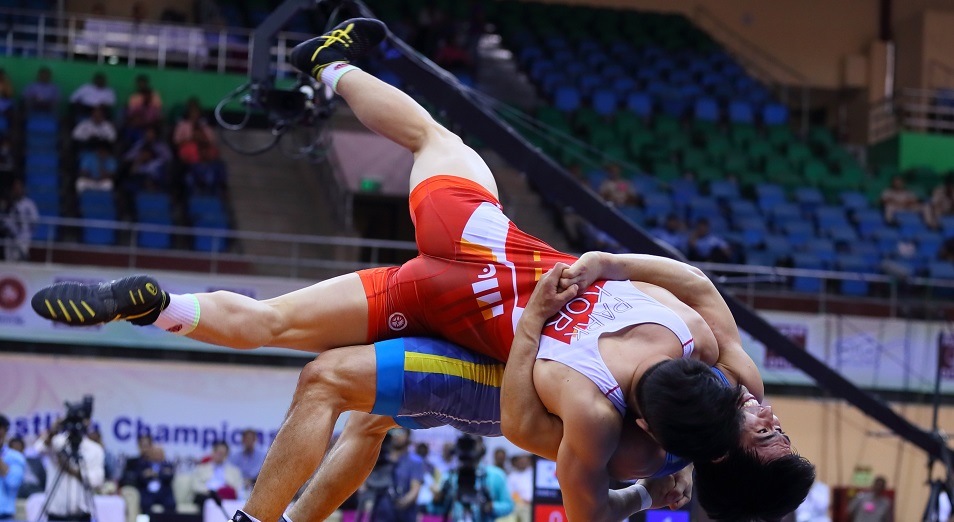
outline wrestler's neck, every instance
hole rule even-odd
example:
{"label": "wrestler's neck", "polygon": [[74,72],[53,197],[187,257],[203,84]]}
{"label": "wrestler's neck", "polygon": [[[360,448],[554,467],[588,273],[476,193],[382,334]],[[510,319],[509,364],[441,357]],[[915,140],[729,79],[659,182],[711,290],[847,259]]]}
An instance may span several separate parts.
{"label": "wrestler's neck", "polygon": [[613,333],[600,336],[599,349],[604,362],[620,387],[626,393],[625,398],[631,411],[638,411],[635,402],[635,389],[643,374],[654,365],[665,360],[681,357],[683,349],[677,338],[669,329],[656,324],[649,323],[630,327]]}
{"label": "wrestler's neck", "polygon": [[673,359],[665,354],[651,354],[639,362],[636,366],[629,379],[627,379],[627,384],[619,383],[622,389],[627,391],[625,398],[629,411],[634,412],[641,418],[641,416],[638,404],[637,387],[639,382],[647,371],[655,365],[661,362]]}

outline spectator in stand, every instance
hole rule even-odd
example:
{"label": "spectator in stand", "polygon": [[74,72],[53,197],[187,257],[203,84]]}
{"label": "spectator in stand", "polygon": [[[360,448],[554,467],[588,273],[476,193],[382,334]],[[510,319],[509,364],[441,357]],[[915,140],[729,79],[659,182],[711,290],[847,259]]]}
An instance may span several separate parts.
{"label": "spectator in stand", "polygon": [[223,499],[238,499],[239,493],[243,487],[243,483],[241,471],[228,461],[229,447],[224,441],[219,441],[214,444],[211,459],[207,462],[199,465],[194,469],[192,479],[192,491],[195,497],[195,503],[201,507],[206,499],[211,498],[210,492],[215,492]]}
{"label": "spectator in stand", "polygon": [[502,471],[507,472],[507,456],[506,451],[502,448],[497,448],[493,454],[493,465],[500,469]]}
{"label": "spectator in stand", "polygon": [[120,479],[120,486],[130,486],[135,487],[138,479],[138,471],[140,463],[145,460],[148,453],[153,444],[153,440],[150,434],[143,432],[138,435],[137,440],[139,455],[132,457],[126,458],[125,466]]}
{"label": "spectator in stand", "polygon": [[417,499],[424,480],[425,470],[424,464],[418,455],[409,451],[410,443],[410,431],[405,428],[396,428],[391,430],[391,460],[395,462],[393,474],[394,478],[394,492],[395,522],[415,522],[417,518]]}
{"label": "spectator in stand", "polygon": [[103,106],[95,106],[92,109],[88,118],[81,120],[72,131],[72,137],[77,146],[81,150],[90,150],[95,148],[98,144],[103,143],[111,147],[115,144],[117,137],[115,126],[106,117],[106,112]]}
{"label": "spectator in stand", "polygon": [[147,127],[141,139],[133,144],[123,159],[131,174],[130,183],[126,190],[136,191],[149,184],[163,188],[166,184],[166,174],[167,168],[172,158],[172,151],[166,143],[158,139],[158,135],[155,127]]}
{"label": "spectator in stand", "polygon": [[418,511],[422,513],[426,513],[433,500],[435,494],[437,493],[440,482],[440,475],[436,467],[429,458],[430,450],[429,446],[425,443],[420,443],[415,446],[415,452],[423,464],[424,468],[424,474],[422,484],[416,502]]}
{"label": "spectator in stand", "polygon": [[105,73],[98,72],[94,74],[91,83],[87,83],[82,85],[73,92],[70,97],[70,101],[76,110],[78,114],[83,115],[97,108],[103,109],[107,116],[111,114],[113,108],[116,102],[116,95],[114,89],[107,85]]}
{"label": "spectator in stand", "polygon": [[28,111],[45,112],[51,112],[55,111],[60,99],[60,95],[58,87],[52,83],[52,74],[50,68],[43,66],[38,71],[36,81],[28,85],[21,94]]}
{"label": "spectator in stand", "polygon": [[16,512],[16,500],[19,489],[23,481],[26,464],[25,458],[22,452],[11,448],[5,444],[6,437],[10,424],[9,420],[0,413],[0,520],[13,519]]}
{"label": "spectator in stand", "polygon": [[200,154],[198,140],[198,136],[202,135],[206,142],[215,147],[216,136],[213,129],[203,117],[201,108],[196,98],[191,98],[187,103],[186,116],[177,123],[173,135],[173,142],[176,147],[179,159],[187,164],[193,164],[200,161]]}
{"label": "spectator in stand", "polygon": [[265,458],[266,452],[258,447],[258,433],[254,430],[249,428],[243,431],[242,438],[242,446],[241,450],[231,456],[230,462],[240,469],[247,488],[251,488],[257,478]]}
{"label": "spectator in stand", "polygon": [[797,522],[832,522],[829,515],[830,505],[830,489],[828,485],[816,479],[806,498],[796,511],[796,518]]}
{"label": "spectator in stand", "polygon": [[4,237],[5,247],[5,260],[10,261],[24,261],[29,259],[29,250],[33,232],[39,218],[39,214],[35,203],[28,197],[22,180],[16,178],[11,185],[9,196],[0,209],[0,215],[2,219],[0,223],[0,237]]}
{"label": "spectator in stand", "polygon": [[531,508],[533,493],[533,478],[532,459],[529,454],[523,454],[512,457],[511,462],[511,470],[507,476],[507,484],[513,498],[515,505],[512,519],[516,522],[532,522],[532,517]]}
{"label": "spectator in stand", "polygon": [[127,113],[126,117],[127,125],[126,134],[129,142],[135,142],[141,139],[147,129],[154,128],[161,122],[162,112],[162,102],[158,93],[151,88],[149,78],[144,75],[139,75],[136,79],[136,90],[130,96],[127,103]]}
{"label": "spectator in stand", "polygon": [[10,111],[15,107],[14,89],[12,83],[4,70],[0,68],[0,115],[8,116]]}
{"label": "spectator in stand", "polygon": [[12,184],[13,180],[16,175],[16,165],[14,156],[9,137],[5,134],[0,134],[0,193],[6,193]]}
{"label": "spectator in stand", "polygon": [[80,193],[87,190],[112,191],[117,170],[117,162],[111,151],[110,145],[100,142],[95,147],[93,152],[84,152],[81,156],[78,177],[76,183],[76,191]]}
{"label": "spectator in stand", "polygon": [[666,218],[664,226],[655,228],[650,232],[653,237],[670,245],[684,254],[688,254],[688,237],[685,231],[685,223],[675,214],[671,213]]}
{"label": "spectator in stand", "polygon": [[618,207],[641,204],[641,199],[630,182],[622,177],[620,166],[614,163],[606,165],[607,179],[603,181],[599,188],[599,195],[606,201]]}
{"label": "spectator in stand", "polygon": [[893,503],[886,493],[886,479],[880,476],[875,479],[870,491],[859,492],[849,503],[847,511],[851,522],[893,522]]}
{"label": "spectator in stand", "polygon": [[9,440],[8,445],[10,449],[17,451],[24,455],[25,459],[25,464],[23,480],[17,493],[17,499],[25,499],[35,493],[41,493],[45,490],[46,476],[42,460],[35,455],[29,455],[25,442],[21,437],[14,437]]}
{"label": "spectator in stand", "polygon": [[732,250],[728,242],[711,231],[708,219],[704,218],[700,218],[688,239],[689,253],[689,258],[696,261],[723,263],[729,262],[732,257]]}
{"label": "spectator in stand", "polygon": [[954,214],[954,172],[946,176],[943,183],[935,188],[932,192],[925,214],[925,221],[933,227],[938,227],[940,223],[941,218],[949,215]]}
{"label": "spectator in stand", "polygon": [[172,487],[175,471],[175,466],[166,460],[163,448],[158,445],[153,445],[147,450],[146,458],[139,461],[137,473],[137,488],[140,494],[140,508],[142,513],[147,514],[155,512],[157,506],[162,507],[162,513],[174,513],[176,509],[176,503]]}
{"label": "spectator in stand", "polygon": [[584,221],[581,236],[584,250],[594,250],[613,253],[628,253],[628,250],[624,248],[621,244],[608,234],[587,221]]}
{"label": "spectator in stand", "polygon": [[451,443],[445,443],[442,447],[441,458],[434,463],[436,469],[441,477],[446,476],[446,475],[450,469],[456,468],[457,464],[456,456],[454,453],[455,444]]}
{"label": "spectator in stand", "polygon": [[881,198],[885,219],[889,222],[893,222],[895,214],[900,211],[921,211],[922,205],[915,194],[905,187],[905,182],[901,176],[895,176],[891,181],[890,187],[886,188],[882,191]]}
{"label": "spectator in stand", "polygon": [[188,157],[195,162],[184,161],[189,165],[186,174],[186,183],[193,192],[216,194],[225,189],[227,176],[225,165],[219,158],[219,150],[213,142],[209,141],[205,133],[198,132],[194,133],[195,156]]}
{"label": "spectator in stand", "polygon": [[463,72],[470,73],[474,62],[465,47],[466,34],[455,34],[442,41],[438,44],[438,49],[434,57],[434,61],[442,67],[455,74]]}
{"label": "spectator in stand", "polygon": [[119,471],[117,470],[118,462],[118,458],[110,451],[106,447],[103,442],[102,434],[97,427],[91,427],[87,435],[89,439],[98,444],[104,449],[104,464],[105,480],[108,481],[114,480]]}

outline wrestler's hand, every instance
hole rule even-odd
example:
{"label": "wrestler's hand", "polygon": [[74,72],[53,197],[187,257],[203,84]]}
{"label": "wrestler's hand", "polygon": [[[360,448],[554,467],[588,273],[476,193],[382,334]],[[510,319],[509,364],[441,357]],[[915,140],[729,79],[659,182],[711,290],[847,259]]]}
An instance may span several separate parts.
{"label": "wrestler's hand", "polygon": [[584,290],[600,279],[604,268],[604,264],[605,256],[600,252],[586,252],[577,261],[563,271],[560,280],[560,289],[566,289],[575,284],[580,291]]}
{"label": "wrestler's hand", "polygon": [[568,302],[576,297],[579,288],[577,284],[572,284],[567,287],[560,287],[561,276],[569,266],[563,263],[556,263],[553,268],[544,275],[537,284],[528,301],[524,314],[531,313],[536,314],[545,319],[554,315]]}
{"label": "wrestler's hand", "polygon": [[658,508],[667,507],[674,510],[683,506],[691,500],[692,488],[692,466],[690,465],[675,473],[664,477],[642,480],[642,484],[646,487],[653,501],[652,508]]}

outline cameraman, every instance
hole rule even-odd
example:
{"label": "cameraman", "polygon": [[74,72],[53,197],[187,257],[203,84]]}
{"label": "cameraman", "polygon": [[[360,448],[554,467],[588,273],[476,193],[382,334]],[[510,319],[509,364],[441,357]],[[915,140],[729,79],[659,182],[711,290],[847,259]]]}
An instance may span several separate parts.
{"label": "cameraman", "polygon": [[[82,522],[91,521],[91,509],[87,497],[88,490],[90,498],[95,490],[104,484],[105,476],[104,462],[105,458],[103,448],[87,436],[89,425],[89,417],[78,416],[68,409],[67,419],[56,422],[50,430],[36,441],[34,448],[37,452],[46,454],[47,467],[46,472],[47,479],[46,494],[53,497],[49,500],[48,520],[53,521],[65,520]],[[50,490],[62,469],[62,477],[54,492]]]}
{"label": "cameraman", "polygon": [[433,504],[436,512],[443,515],[445,520],[460,521],[491,522],[498,518],[509,515],[514,510],[514,503],[506,483],[506,477],[502,470],[494,466],[483,465],[480,461],[486,450],[480,437],[465,434],[458,439],[454,452],[458,460],[458,466],[450,471],[443,480],[441,489],[435,496]]}

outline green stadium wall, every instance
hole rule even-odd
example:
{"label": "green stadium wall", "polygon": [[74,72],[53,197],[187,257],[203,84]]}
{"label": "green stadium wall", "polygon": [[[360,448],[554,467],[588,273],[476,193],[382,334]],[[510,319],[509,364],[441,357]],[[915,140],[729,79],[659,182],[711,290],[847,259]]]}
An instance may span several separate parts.
{"label": "green stadium wall", "polygon": [[872,146],[869,151],[869,157],[873,165],[889,165],[897,167],[901,171],[919,168],[926,168],[940,175],[950,171],[954,171],[954,137],[944,135],[908,132],[902,132],[895,136]]}
{"label": "green stadium wall", "polygon": [[35,80],[37,70],[42,66],[50,67],[54,82],[60,89],[64,108],[73,91],[81,85],[91,81],[93,74],[101,71],[107,76],[108,84],[116,90],[118,106],[124,105],[135,86],[135,78],[141,74],[147,75],[152,85],[160,94],[165,112],[184,106],[189,97],[197,96],[203,108],[209,109],[218,104],[225,96],[247,80],[244,75],[194,71],[178,69],[161,69],[146,66],[132,67],[121,65],[103,65],[89,62],[10,57],[2,57],[0,61],[0,68],[4,69],[13,83],[18,97],[26,85]]}

